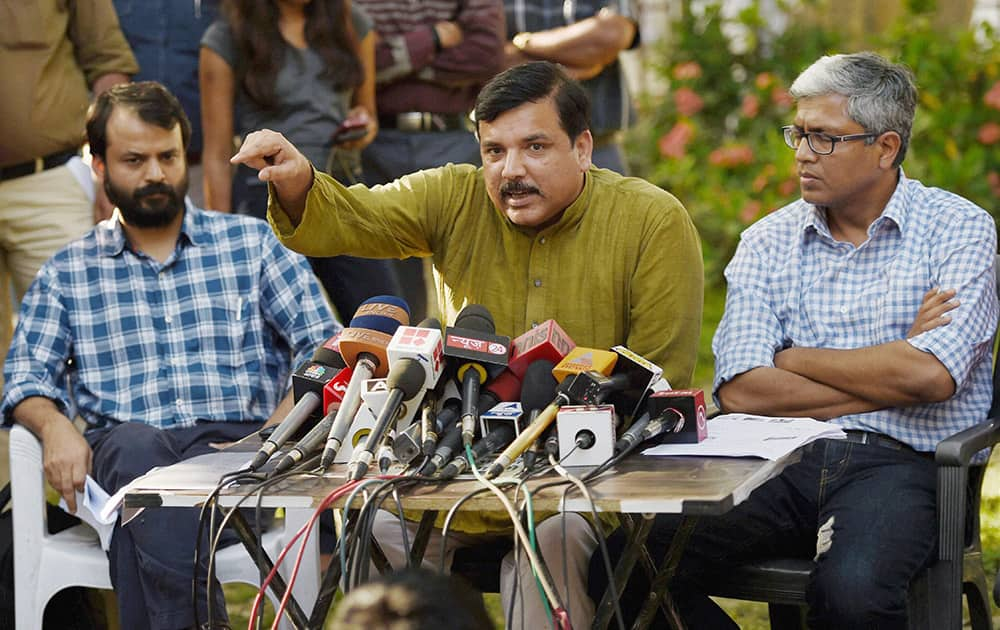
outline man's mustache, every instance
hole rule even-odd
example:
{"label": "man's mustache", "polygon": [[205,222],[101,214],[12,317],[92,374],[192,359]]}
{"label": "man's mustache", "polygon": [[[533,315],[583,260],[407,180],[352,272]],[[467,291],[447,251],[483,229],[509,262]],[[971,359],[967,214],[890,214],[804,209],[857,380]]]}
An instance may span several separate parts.
{"label": "man's mustache", "polygon": [[500,188],[500,193],[502,197],[504,197],[516,194],[540,194],[540,190],[519,180],[503,183]]}
{"label": "man's mustache", "polygon": [[144,197],[161,194],[167,196],[172,199],[176,199],[176,191],[170,186],[163,183],[153,183],[135,190],[133,194],[134,199],[138,200]]}

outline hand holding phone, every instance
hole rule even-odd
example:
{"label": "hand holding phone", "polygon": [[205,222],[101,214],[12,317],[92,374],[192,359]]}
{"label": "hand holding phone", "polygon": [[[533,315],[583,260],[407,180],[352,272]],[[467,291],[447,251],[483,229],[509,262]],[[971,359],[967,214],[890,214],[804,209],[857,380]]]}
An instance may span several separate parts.
{"label": "hand holding phone", "polygon": [[345,119],[334,131],[331,136],[331,142],[334,144],[340,144],[349,142],[363,138],[368,132],[368,121],[361,118],[354,117]]}

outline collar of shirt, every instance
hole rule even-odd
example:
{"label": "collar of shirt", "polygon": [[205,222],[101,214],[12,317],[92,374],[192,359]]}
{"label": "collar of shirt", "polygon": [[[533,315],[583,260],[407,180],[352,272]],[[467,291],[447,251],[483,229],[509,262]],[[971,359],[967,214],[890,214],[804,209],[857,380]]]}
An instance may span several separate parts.
{"label": "collar of shirt", "polygon": [[[900,167],[898,181],[893,193],[880,216],[873,221],[867,232],[870,239],[888,222],[894,223],[900,233],[903,234],[909,212],[908,208],[911,202],[911,187],[907,185],[908,180]],[[807,204],[810,210],[804,214],[801,230],[803,240],[812,235],[817,235],[830,241],[834,240],[829,228],[826,217],[826,210],[818,206]]]}
{"label": "collar of shirt", "polygon": [[[94,228],[99,255],[107,257],[117,256],[123,252],[127,243],[120,219],[120,211],[116,208],[112,217],[101,222]],[[197,246],[201,245],[207,237],[204,229],[202,212],[191,201],[189,197],[185,197],[185,212],[179,239],[179,244]]]}

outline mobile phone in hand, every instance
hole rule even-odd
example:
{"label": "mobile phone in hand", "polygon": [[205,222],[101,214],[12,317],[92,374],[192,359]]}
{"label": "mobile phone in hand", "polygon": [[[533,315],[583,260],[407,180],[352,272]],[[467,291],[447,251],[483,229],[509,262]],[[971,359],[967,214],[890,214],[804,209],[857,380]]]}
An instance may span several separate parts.
{"label": "mobile phone in hand", "polygon": [[347,119],[340,124],[334,131],[331,136],[331,143],[338,144],[354,141],[364,137],[368,131],[368,126],[366,122],[353,119]]}

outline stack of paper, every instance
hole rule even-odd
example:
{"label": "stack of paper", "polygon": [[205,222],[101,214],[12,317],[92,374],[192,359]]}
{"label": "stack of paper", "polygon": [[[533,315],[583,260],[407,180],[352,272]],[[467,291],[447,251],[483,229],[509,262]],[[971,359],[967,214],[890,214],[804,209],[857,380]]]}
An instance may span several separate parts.
{"label": "stack of paper", "polygon": [[[98,534],[102,549],[109,550],[112,535],[119,513],[118,509],[125,492],[116,493],[115,497],[110,497],[107,493],[93,478],[88,475],[85,480],[84,492],[76,492],[77,511],[74,515],[95,529]],[[65,500],[60,499],[60,508],[69,511]]]}
{"label": "stack of paper", "polygon": [[743,414],[728,414],[715,417],[708,422],[708,436],[701,443],[683,444],[661,444],[644,450],[642,454],[659,456],[680,455],[746,457],[758,457],[776,461],[798,448],[816,439],[827,438],[841,439],[847,437],[842,429],[834,425],[809,418],[768,417]]}

